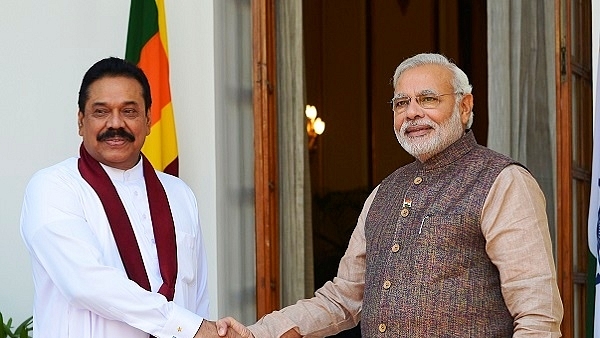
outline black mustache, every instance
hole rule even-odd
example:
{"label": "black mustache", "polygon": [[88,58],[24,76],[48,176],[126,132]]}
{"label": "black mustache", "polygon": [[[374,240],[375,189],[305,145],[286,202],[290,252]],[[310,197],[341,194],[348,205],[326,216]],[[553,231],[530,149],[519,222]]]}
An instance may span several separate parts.
{"label": "black mustache", "polygon": [[117,129],[111,128],[108,129],[108,130],[103,133],[99,134],[97,137],[97,141],[104,141],[111,138],[118,137],[124,138],[129,141],[132,142],[136,141],[135,140],[135,136],[127,132],[122,128]]}

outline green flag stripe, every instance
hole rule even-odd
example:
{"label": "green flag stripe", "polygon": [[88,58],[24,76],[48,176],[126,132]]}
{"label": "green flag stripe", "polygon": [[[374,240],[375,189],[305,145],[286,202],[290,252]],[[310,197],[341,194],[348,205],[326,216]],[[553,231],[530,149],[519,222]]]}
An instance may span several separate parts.
{"label": "green flag stripe", "polygon": [[159,29],[158,24],[158,12],[155,0],[131,0],[127,40],[125,59],[135,64],[139,62],[142,49],[149,39],[153,36],[158,33]]}

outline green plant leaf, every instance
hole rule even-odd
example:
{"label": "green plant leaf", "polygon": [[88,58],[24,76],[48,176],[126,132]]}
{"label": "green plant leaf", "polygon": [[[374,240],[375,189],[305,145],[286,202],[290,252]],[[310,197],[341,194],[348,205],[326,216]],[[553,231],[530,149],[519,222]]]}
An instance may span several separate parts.
{"label": "green plant leaf", "polygon": [[5,324],[4,319],[0,312],[0,338],[31,338],[28,333],[33,330],[32,324],[33,322],[33,318],[32,316],[28,318],[24,321],[16,328],[13,333],[12,329],[12,325],[13,321],[10,317]]}
{"label": "green plant leaf", "polygon": [[14,332],[15,336],[15,338],[29,338],[28,332],[32,330],[31,326],[33,319],[33,317],[29,317],[16,328]]}

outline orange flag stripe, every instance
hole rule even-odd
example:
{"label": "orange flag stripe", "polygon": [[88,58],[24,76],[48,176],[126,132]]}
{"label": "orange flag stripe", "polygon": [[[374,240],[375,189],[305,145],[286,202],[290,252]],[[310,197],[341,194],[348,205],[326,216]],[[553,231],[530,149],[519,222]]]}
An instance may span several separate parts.
{"label": "orange flag stripe", "polygon": [[161,119],[162,114],[162,110],[166,105],[171,103],[170,87],[169,80],[169,68],[167,56],[163,47],[159,34],[155,34],[144,46],[141,52],[138,66],[142,68],[148,79],[152,90],[152,96],[153,102],[151,110],[151,114],[152,126]]}

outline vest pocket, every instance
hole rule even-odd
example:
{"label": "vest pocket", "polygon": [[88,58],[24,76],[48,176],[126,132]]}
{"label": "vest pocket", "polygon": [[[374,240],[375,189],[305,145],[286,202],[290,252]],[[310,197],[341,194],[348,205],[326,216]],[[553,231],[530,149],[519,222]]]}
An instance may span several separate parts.
{"label": "vest pocket", "polygon": [[487,260],[485,249],[485,240],[481,232],[478,220],[462,215],[455,215],[430,216],[424,221],[421,231],[417,238],[417,244],[414,250],[418,258],[415,263],[431,273],[430,278],[434,280],[446,278],[450,275],[459,275],[467,272],[474,264],[482,259]]}

